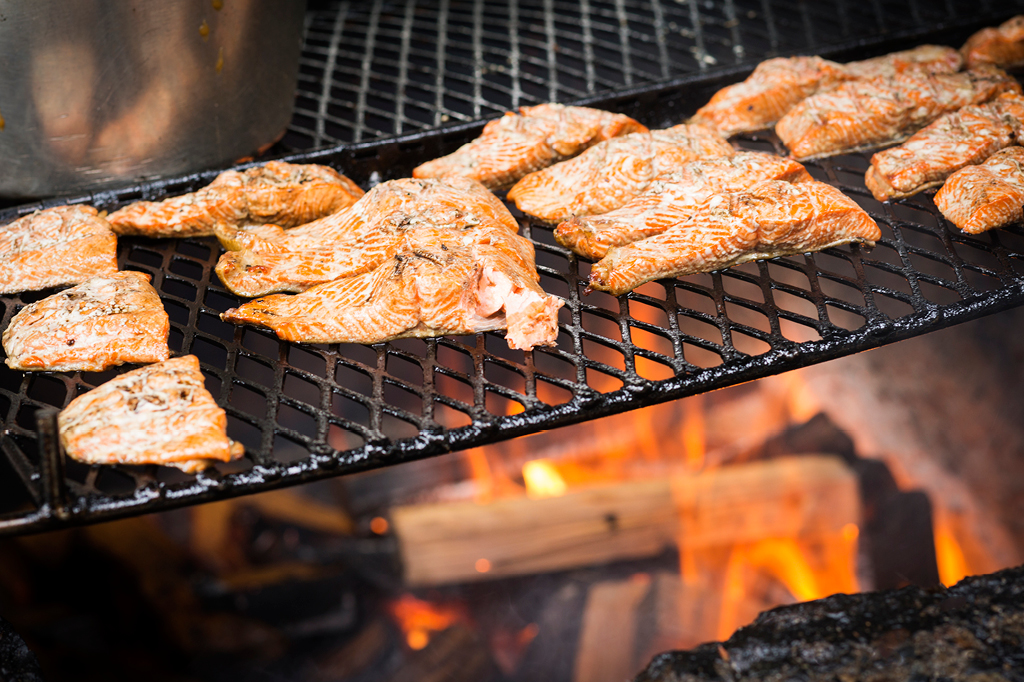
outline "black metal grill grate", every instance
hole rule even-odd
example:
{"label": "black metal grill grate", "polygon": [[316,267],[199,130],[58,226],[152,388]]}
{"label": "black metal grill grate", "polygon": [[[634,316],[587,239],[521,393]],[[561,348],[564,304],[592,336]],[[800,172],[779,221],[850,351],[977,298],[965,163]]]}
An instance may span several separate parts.
{"label": "black metal grill grate", "polygon": [[[217,315],[241,301],[222,287],[212,272],[220,251],[214,239],[163,240],[121,239],[120,265],[152,274],[171,319],[171,347],[175,353],[199,355],[209,389],[229,414],[229,434],[247,447],[247,458],[193,477],[160,467],[90,467],[37,453],[36,410],[59,407],[124,370],[96,374],[22,373],[0,368],[0,413],[5,418],[0,463],[0,532],[20,532],[157,510],[273,488],[474,446],[722,387],[864,350],[1024,303],[1024,231],[1016,227],[971,238],[943,221],[927,195],[890,205],[877,204],[862,185],[868,155],[844,156],[808,164],[813,176],[840,187],[870,212],[884,230],[881,242],[869,253],[856,246],[744,265],[720,272],[648,284],[626,296],[582,295],[590,265],[554,243],[551,228],[521,220],[525,234],[535,242],[543,288],[565,298],[558,346],[526,353],[509,350],[500,333],[376,344],[319,346],[282,343],[268,332],[224,324]],[[479,133],[479,122],[387,140],[364,142],[293,158],[330,163],[366,186],[372,179],[406,176],[418,162],[450,151]],[[654,128],[676,123],[742,69],[723,74],[701,73],[662,87],[645,86],[594,103],[635,116]],[[128,202],[188,192],[210,182],[213,172],[75,198],[109,211]],[[860,58],[928,40],[956,42],[977,26],[916,32],[901,39],[869,42],[831,53],[844,58]],[[3,327],[24,304],[43,297],[47,292],[0,298]],[[744,137],[738,144],[746,149],[783,151],[771,135]],[[0,213],[0,222],[39,207],[35,205]],[[44,420],[42,434],[47,437],[53,422]]]}
{"label": "black metal grill grate", "polygon": [[941,24],[976,20],[980,15],[1009,14],[1022,3],[963,0],[826,0],[505,0],[484,2],[468,0],[376,0],[372,2],[337,2],[312,8],[308,15],[295,115],[282,148],[295,151],[428,129],[448,123],[493,117],[515,107],[549,101],[571,101],[599,94],[758,61],[779,54],[814,50],[844,42]]}

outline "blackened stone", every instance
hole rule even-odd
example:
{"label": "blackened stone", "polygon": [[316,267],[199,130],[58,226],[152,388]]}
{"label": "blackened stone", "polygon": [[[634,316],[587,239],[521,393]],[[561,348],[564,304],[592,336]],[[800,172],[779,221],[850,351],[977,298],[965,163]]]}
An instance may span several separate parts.
{"label": "blackened stone", "polygon": [[710,643],[685,652],[670,652],[657,656],[635,682],[762,681],[859,681],[888,682],[938,680],[984,682],[1024,680],[1024,567],[965,579],[952,588],[927,590],[916,587],[854,595],[841,595],[767,611],[724,643]]}
{"label": "blackened stone", "polygon": [[42,682],[43,680],[39,663],[35,656],[28,648],[24,641],[10,626],[6,621],[0,618],[0,682]]}

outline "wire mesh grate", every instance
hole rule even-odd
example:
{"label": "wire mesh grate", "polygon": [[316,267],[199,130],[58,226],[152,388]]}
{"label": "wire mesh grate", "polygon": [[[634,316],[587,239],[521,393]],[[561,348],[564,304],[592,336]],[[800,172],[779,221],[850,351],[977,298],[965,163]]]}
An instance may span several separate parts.
{"label": "wire mesh grate", "polygon": [[[812,176],[841,188],[877,219],[884,237],[872,251],[853,246],[741,265],[719,272],[649,283],[619,299],[600,292],[584,295],[591,264],[554,243],[552,228],[519,217],[523,233],[534,242],[543,289],[565,298],[557,347],[510,351],[500,333],[365,345],[314,345],[283,343],[267,331],[225,324],[218,315],[242,301],[222,287],[213,271],[221,250],[214,239],[154,240],[127,238],[119,240],[120,267],[149,272],[170,316],[172,352],[199,356],[209,390],[228,413],[228,434],[246,447],[247,457],[194,476],[155,466],[92,467],[61,459],[52,448],[39,455],[38,440],[52,438],[52,422],[36,423],[36,410],[58,408],[128,368],[99,373],[20,373],[0,365],[0,412],[4,419],[0,468],[0,533],[22,532],[158,510],[258,491],[467,448],[735,384],[897,341],[1024,303],[1024,231],[1017,227],[976,236],[964,235],[941,217],[928,194],[889,204],[876,203],[862,184],[869,154],[852,154],[807,164]],[[293,160],[329,163],[367,187],[373,180],[407,176],[416,163],[453,150],[479,133],[479,122],[294,156]],[[675,124],[731,77],[707,73],[664,86],[639,88],[592,102],[636,117],[653,128]],[[109,211],[137,199],[154,199],[191,191],[209,182],[215,173],[201,174],[74,198]],[[0,323],[4,327],[21,307],[51,292],[0,297]],[[855,59],[923,41],[920,30],[907,43],[870,42],[845,55]],[[745,135],[736,142],[743,149],[784,152],[774,135]],[[0,223],[49,203],[53,201],[0,212]],[[924,38],[954,42],[957,36],[935,31]],[[523,22],[530,16],[524,3],[518,11]],[[948,29],[968,33],[975,25]]]}

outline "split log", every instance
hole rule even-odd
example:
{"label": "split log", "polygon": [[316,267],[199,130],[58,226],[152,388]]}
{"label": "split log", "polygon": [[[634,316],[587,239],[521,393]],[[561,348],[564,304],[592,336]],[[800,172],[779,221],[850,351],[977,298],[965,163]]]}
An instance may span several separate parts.
{"label": "split log", "polygon": [[627,580],[605,581],[594,584],[588,592],[575,663],[574,682],[620,682],[628,678],[636,669],[634,662],[634,650],[638,607],[650,590],[651,582],[647,574],[639,574]]}
{"label": "split log", "polygon": [[630,481],[581,489],[559,497],[536,499],[521,497],[501,499],[485,505],[472,502],[436,503],[398,507],[392,511],[392,524],[399,543],[408,585],[423,586],[555,571],[625,559],[655,556],[676,543],[697,548],[748,542],[770,537],[804,537],[839,532],[847,523],[858,523],[860,512],[856,477],[840,459],[830,456],[800,456],[726,467],[695,474],[681,474],[657,480]]}
{"label": "split log", "polygon": [[750,626],[742,628],[725,642],[712,642],[691,650],[662,653],[636,678],[636,682],[732,682],[798,679],[808,682],[840,680],[885,680],[891,682],[915,680],[1024,680],[1024,568],[1016,568],[989,575],[966,578],[951,589],[925,590],[917,587],[853,595],[836,595],[820,600],[764,611]]}

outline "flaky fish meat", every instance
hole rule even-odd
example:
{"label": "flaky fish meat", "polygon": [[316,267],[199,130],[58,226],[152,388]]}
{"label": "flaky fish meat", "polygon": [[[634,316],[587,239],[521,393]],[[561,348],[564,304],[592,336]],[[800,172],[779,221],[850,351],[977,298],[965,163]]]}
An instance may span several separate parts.
{"label": "flaky fish meat", "polygon": [[951,74],[929,74],[916,70],[909,70],[892,77],[850,81],[829,92],[810,97],[797,105],[777,123],[775,130],[794,158],[803,160],[842,153],[880,144],[899,142],[942,115],[968,105],[986,102],[1004,92],[1021,92],[1020,85],[1004,72],[995,67],[980,67],[974,70]]}
{"label": "flaky fish meat", "polygon": [[8,367],[19,370],[75,371],[100,371],[126,363],[154,363],[168,359],[169,319],[148,274],[130,271],[92,277],[80,284],[28,305],[15,315],[1,337]]}
{"label": "flaky fish meat", "polygon": [[1013,144],[1018,140],[1024,121],[1024,97],[1012,92],[1003,94],[986,104],[970,105],[941,117],[915,134],[902,145],[875,153],[865,177],[865,183],[879,201],[910,196],[930,187],[941,185],[949,175],[966,166],[980,163],[997,151]]}
{"label": "flaky fish meat", "polygon": [[962,230],[972,234],[977,234],[999,227],[1021,222],[1024,218],[1024,146],[1011,146],[996,153],[981,164],[963,168],[950,176],[934,198],[935,203],[944,216]]}
{"label": "flaky fish meat", "polygon": [[242,456],[244,447],[228,438],[226,412],[218,406],[205,386],[197,357],[189,355],[146,366],[123,374],[76,398],[57,416],[61,442],[69,457],[88,464],[153,464],[173,466],[190,473],[207,468],[216,461],[227,462]]}
{"label": "flaky fish meat", "polygon": [[718,91],[707,104],[697,112],[690,122],[708,125],[726,136],[740,132],[758,130],[770,127],[801,101],[820,92],[826,92],[849,80],[891,76],[913,68],[932,73],[949,73],[957,71],[961,65],[961,58],[957,51],[947,47],[927,45],[909,50],[894,53],[858,62],[840,64],[814,56],[780,57],[761,62],[747,79]]}
{"label": "flaky fish meat", "polygon": [[809,181],[811,177],[803,166],[796,161],[761,152],[741,152],[732,156],[691,162],[655,179],[644,192],[620,208],[601,215],[576,217],[559,224],[554,233],[557,242],[578,254],[596,260],[604,257],[610,248],[627,244],[658,234],[680,224],[693,215],[697,207],[713,194],[740,190],[771,179],[793,182]]}
{"label": "flaky fish meat", "polygon": [[480,137],[461,147],[452,154],[423,163],[412,171],[415,178],[428,178],[454,174],[474,179],[490,189],[500,189],[510,186],[527,174],[576,155],[598,142],[635,132],[645,132],[647,128],[625,115],[589,108],[548,103],[530,107],[521,107],[518,113],[508,112],[502,117],[487,123]]}
{"label": "flaky fish meat", "polygon": [[1004,68],[1018,67],[1024,65],[1024,15],[1018,15],[1006,21],[998,27],[985,28],[972,35],[960,50],[969,69],[983,64],[991,64]]}
{"label": "flaky fish meat", "polygon": [[134,203],[111,214],[109,218],[115,232],[122,235],[135,235],[151,237],[181,237],[213,235],[215,226],[220,222],[236,227],[252,224],[274,224],[284,227],[301,225],[331,214],[354,203],[364,192],[347,177],[326,166],[311,164],[294,164],[272,161],[261,166],[242,171],[227,171],[221,174],[208,186],[196,192],[156,202],[143,201]]}
{"label": "flaky fish meat", "polygon": [[[391,213],[375,224],[387,233],[388,243],[374,269],[312,287],[299,295],[278,294],[257,299],[225,312],[221,319],[238,324],[252,324],[270,328],[283,340],[316,343],[372,343],[404,337],[424,337],[508,329],[506,339],[512,348],[527,350],[539,345],[554,345],[557,335],[557,312],[564,302],[540,289],[532,243],[511,231],[510,227],[465,203],[460,209],[426,203]],[[413,183],[443,183],[443,180],[400,180],[381,184],[372,191],[390,192],[392,183],[401,187]]]}
{"label": "flaky fish meat", "polygon": [[222,225],[216,230],[221,242],[228,251],[222,255],[216,267],[217,274],[226,287],[238,295],[253,297],[280,292],[301,292],[315,285],[370,271],[395,254],[401,247],[403,236],[426,220],[461,231],[462,238],[498,244],[519,253],[519,258],[532,267],[533,253],[516,234],[518,225],[503,203],[476,181],[460,176],[451,176],[441,181],[434,179],[403,179],[386,182],[375,187],[350,208],[318,221],[288,231],[274,225],[239,231]]}
{"label": "flaky fish meat", "polygon": [[754,260],[815,251],[846,243],[860,242],[872,245],[882,236],[878,226],[865,211],[836,188],[816,181],[793,183],[769,180],[742,191],[715,194],[700,205],[691,217],[681,224],[654,236],[611,249],[591,270],[590,288],[621,295],[649,281],[716,270]]}
{"label": "flaky fish meat", "polygon": [[99,216],[96,209],[90,206],[72,205],[38,211],[0,227],[0,295],[80,283],[93,276],[114,274],[118,269],[116,257],[117,238],[107,220]]}
{"label": "flaky fish meat", "polygon": [[507,195],[523,212],[546,221],[557,222],[576,216],[604,213],[623,205],[646,188],[654,178],[687,162],[699,159],[733,155],[736,151],[724,138],[706,126],[681,124],[668,129],[626,135],[596,144],[578,156],[527,175],[508,191]]}

